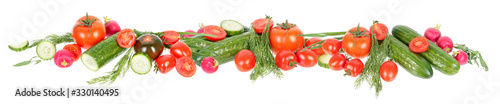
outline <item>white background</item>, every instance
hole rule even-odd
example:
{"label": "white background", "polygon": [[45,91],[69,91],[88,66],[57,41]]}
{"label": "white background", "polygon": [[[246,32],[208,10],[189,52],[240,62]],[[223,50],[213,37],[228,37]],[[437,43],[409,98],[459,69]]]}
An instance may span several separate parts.
{"label": "white background", "polygon": [[[92,0],[76,1],[33,0],[29,1],[19,0],[11,0],[0,3],[1,21],[1,49],[0,96],[2,103],[137,103],[145,104],[152,103],[185,103],[189,104],[210,103],[242,103],[246,104],[257,103],[288,104],[319,103],[361,103],[420,104],[424,103],[449,104],[498,104],[500,100],[500,84],[498,66],[497,44],[500,19],[498,2],[476,0],[472,1],[458,0],[454,1],[388,0],[375,1],[371,0],[359,1],[311,1],[303,2],[258,0],[251,1],[237,0],[204,0],[192,1],[188,0],[166,1],[159,2],[146,0],[136,1],[129,0],[113,1]],[[250,72],[239,72],[232,62],[222,65],[216,73],[212,74],[204,73],[199,66],[197,72],[192,78],[185,78],[181,76],[174,70],[166,74],[156,74],[138,75],[130,71],[123,78],[119,78],[112,86],[120,87],[122,92],[120,97],[75,97],[71,98],[59,97],[18,97],[14,96],[16,88],[33,87],[37,88],[50,87],[82,87],[98,85],[87,85],[86,81],[102,75],[111,70],[117,60],[111,62],[97,72],[90,71],[79,61],[75,62],[69,69],[58,68],[52,60],[43,62],[37,65],[30,65],[22,67],[11,67],[15,63],[27,60],[36,55],[34,48],[21,52],[12,52],[6,46],[20,40],[30,40],[42,38],[51,33],[60,34],[71,31],[72,27],[77,19],[85,15],[85,12],[98,17],[108,16],[117,21],[122,28],[133,28],[141,30],[154,31],[174,30],[181,31],[198,29],[198,23],[217,25],[224,19],[234,19],[247,26],[254,20],[267,14],[272,16],[275,23],[283,22],[287,19],[291,22],[297,24],[304,33],[310,33],[344,31],[359,24],[365,27],[369,27],[374,19],[386,24],[390,30],[394,25],[403,24],[409,26],[423,34],[426,28],[433,27],[438,23],[442,24],[441,31],[443,35],[451,37],[455,43],[463,43],[476,50],[481,51],[491,70],[487,72],[473,65],[462,65],[459,73],[453,76],[447,76],[435,70],[432,79],[421,79],[413,76],[401,68],[394,82],[383,82],[383,90],[377,99],[373,91],[365,84],[359,89],[354,89],[353,84],[355,78],[342,76],[343,72],[324,69],[317,66],[312,68],[297,68],[284,72],[284,78],[278,79],[271,75],[253,82],[249,79]],[[27,26],[33,26],[33,30],[38,30],[35,34],[22,33]],[[43,10],[49,3],[50,11]],[[64,45],[57,45],[58,51]]]}

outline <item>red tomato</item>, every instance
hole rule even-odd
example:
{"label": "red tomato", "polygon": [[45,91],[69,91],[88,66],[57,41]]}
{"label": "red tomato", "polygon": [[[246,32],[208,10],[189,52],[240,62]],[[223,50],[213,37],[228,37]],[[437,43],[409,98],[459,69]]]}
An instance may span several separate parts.
{"label": "red tomato", "polygon": [[218,41],[221,40],[225,38],[227,34],[225,30],[218,26],[212,25],[207,25],[209,26],[205,26],[204,29],[204,34],[208,34],[215,35],[215,37],[209,36],[204,36],[209,40],[214,41]]}
{"label": "red tomato", "polygon": [[303,49],[299,50],[296,54],[297,59],[298,63],[299,66],[306,67],[312,67],[316,65],[318,61],[318,56],[312,51],[308,49],[307,49],[303,51],[301,50]]}
{"label": "red tomato", "polygon": [[353,59],[349,61],[348,61],[345,66],[345,71],[347,72],[346,74],[350,75],[352,77],[356,77],[363,71],[364,65],[360,59]]}
{"label": "red tomato", "polygon": [[427,38],[420,36],[418,37],[416,37],[410,41],[409,46],[410,50],[416,53],[420,53],[424,52],[428,49],[429,45],[429,40],[427,40]]}
{"label": "red tomato", "polygon": [[249,50],[242,50],[238,52],[235,57],[234,61],[236,66],[239,71],[243,72],[247,72],[254,68],[255,66],[256,60],[254,54]]}
{"label": "red tomato", "polygon": [[344,70],[345,69],[345,65],[347,61],[345,56],[342,54],[336,54],[332,56],[329,61],[329,65],[330,69],[335,70],[333,71],[337,71]]}
{"label": "red tomato", "polygon": [[386,36],[388,33],[388,29],[386,25],[382,23],[378,23],[378,21],[374,21],[373,25],[370,27],[370,31],[373,32],[376,37],[377,40],[384,40]]}
{"label": "red tomato", "polygon": [[256,20],[253,23],[252,21],[252,25],[256,33],[260,34],[263,33],[263,29],[264,30],[266,25],[269,23],[268,28],[270,29],[272,28],[274,23],[271,19],[271,17],[267,16],[265,17],[267,18],[260,18]]}
{"label": "red tomato", "polygon": [[[322,41],[322,39],[318,38],[311,38],[307,40],[305,44],[306,46],[307,47],[315,43]],[[318,48],[310,50],[312,51],[318,56],[323,55],[321,54],[325,54],[325,51],[321,48]],[[310,48],[315,47],[320,45],[322,44],[317,44],[313,46]]]}
{"label": "red tomato", "polygon": [[106,35],[106,30],[102,21],[96,17],[87,14],[87,15],[80,18],[79,18],[74,26],[72,34],[72,39],[73,37],[74,42],[81,46],[84,49],[88,49],[91,47],[104,39]]}
{"label": "red tomato", "polygon": [[181,57],[183,58],[179,58],[176,63],[175,67],[177,71],[181,76],[186,77],[191,77],[195,74],[196,70],[196,66],[193,60],[189,57]]}
{"label": "red tomato", "polygon": [[342,39],[342,47],[347,54],[355,58],[362,58],[367,57],[371,48],[371,42],[370,33],[366,28],[360,27],[359,26],[357,27],[351,28]]}
{"label": "red tomato", "polygon": [[390,61],[388,61],[384,62],[381,66],[380,71],[380,75],[383,80],[387,82],[392,82],[395,78],[398,72],[398,68],[396,64],[394,62]]}
{"label": "red tomato", "polygon": [[117,38],[117,42],[120,47],[125,48],[129,48],[133,46],[134,46],[134,45],[136,41],[136,35],[133,31],[132,29],[127,28],[122,30],[118,33]]}
{"label": "red tomato", "polygon": [[322,44],[322,49],[326,54],[334,56],[336,53],[337,55],[339,51],[342,47],[340,46],[342,46],[340,41],[336,39],[326,39]]}
{"label": "red tomato", "polygon": [[293,52],[285,50],[286,51],[282,51],[277,54],[275,58],[276,64],[281,70],[287,71],[292,69],[295,68],[298,61],[297,62],[297,58],[296,56]]}
{"label": "red tomato", "polygon": [[74,56],[74,61],[77,61],[79,58],[82,52],[81,51],[81,47],[77,44],[67,44],[69,45],[65,45],[63,49],[65,49],[71,51],[75,57]]}
{"label": "red tomato", "polygon": [[186,44],[183,42],[179,42],[175,43],[175,44],[171,46],[170,51],[171,54],[177,59],[181,58],[182,57],[187,57],[191,58],[192,54],[191,55],[191,51],[187,44]]}
{"label": "red tomato", "polygon": [[275,53],[275,54],[285,50],[289,51],[294,52],[304,46],[304,37],[302,36],[297,36],[303,34],[301,30],[294,24],[293,24],[286,22],[281,24],[280,24],[276,27],[273,28],[270,32],[269,37],[272,50],[273,48],[273,53]]}
{"label": "red tomato", "polygon": [[163,44],[167,45],[171,45],[174,44],[179,41],[180,35],[178,32],[174,31],[164,31],[162,34],[161,38],[163,42]]}
{"label": "red tomato", "polygon": [[158,66],[158,70],[156,71],[159,71],[164,74],[168,73],[170,71],[174,68],[176,64],[176,60],[174,56],[167,54],[168,55],[163,55],[158,57],[155,61],[157,66]]}

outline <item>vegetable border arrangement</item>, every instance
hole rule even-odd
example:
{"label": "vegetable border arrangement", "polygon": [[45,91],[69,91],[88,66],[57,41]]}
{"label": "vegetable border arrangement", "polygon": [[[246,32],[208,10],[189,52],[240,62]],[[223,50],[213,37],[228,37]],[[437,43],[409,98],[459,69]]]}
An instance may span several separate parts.
{"label": "vegetable border arrangement", "polygon": [[[123,77],[129,69],[140,75],[148,74],[152,68],[155,73],[159,72],[165,74],[174,69],[183,77],[192,77],[197,71],[197,66],[201,67],[205,73],[215,73],[219,66],[233,61],[239,71],[244,72],[251,71],[250,78],[253,82],[270,74],[280,78],[284,77],[282,71],[289,71],[298,66],[308,68],[317,65],[324,68],[336,71],[345,71],[344,75],[357,78],[353,84],[357,88],[365,82],[374,89],[377,97],[382,89],[381,81],[392,82],[396,77],[399,69],[397,64],[415,77],[430,79],[436,70],[446,75],[455,75],[460,70],[460,66],[468,63],[476,65],[488,72],[488,67],[480,52],[472,49],[463,44],[453,43],[450,37],[440,35],[439,26],[428,28],[422,35],[408,26],[402,25],[394,26],[390,32],[386,25],[375,21],[368,29],[358,25],[346,31],[337,32],[309,33],[304,34],[297,25],[287,21],[275,24],[270,16],[257,19],[247,27],[234,20],[224,20],[218,25],[201,25],[197,31],[189,30],[183,32],[170,30],[159,32],[142,31],[126,28],[122,29],[117,22],[106,17],[103,22],[97,17],[87,14],[76,21],[72,31],[62,35],[50,35],[42,39],[27,41],[7,46],[13,51],[20,52],[35,47],[37,55],[28,60],[12,65],[16,67],[52,60],[59,68],[67,68],[79,59],[90,71],[97,71],[114,59],[120,59],[106,75],[91,79],[86,83],[91,84],[110,85],[119,77]],[[67,44],[62,48],[55,48],[59,44]],[[365,64],[359,59],[368,58]],[[166,54],[162,55],[163,52],[170,52]]]}

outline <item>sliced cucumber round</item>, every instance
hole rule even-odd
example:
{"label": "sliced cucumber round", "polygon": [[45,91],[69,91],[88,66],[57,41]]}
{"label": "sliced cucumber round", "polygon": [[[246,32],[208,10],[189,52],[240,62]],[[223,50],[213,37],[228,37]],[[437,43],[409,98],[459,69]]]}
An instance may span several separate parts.
{"label": "sliced cucumber round", "polygon": [[23,41],[25,42],[15,43],[17,44],[8,45],[8,47],[12,50],[16,52],[19,52],[24,50],[28,48],[29,44],[28,43],[30,42],[27,41]]}
{"label": "sliced cucumber round", "polygon": [[89,69],[93,71],[97,71],[99,69],[98,64],[94,57],[93,57],[90,55],[86,53],[85,53],[81,55],[81,59],[83,64]]}
{"label": "sliced cucumber round", "polygon": [[232,36],[237,35],[242,33],[244,29],[243,25],[236,21],[232,20],[223,20],[220,25],[222,29],[223,28],[227,33],[227,35]]}
{"label": "sliced cucumber round", "polygon": [[329,69],[329,60],[330,60],[332,56],[327,54],[322,54],[324,55],[320,55],[318,58],[318,65],[321,67]]}
{"label": "sliced cucumber round", "polygon": [[129,63],[131,67],[132,70],[136,73],[140,75],[142,75],[147,74],[150,70],[152,65],[151,64],[151,60],[147,53],[141,52],[138,53],[136,53],[131,59]]}
{"label": "sliced cucumber round", "polygon": [[40,42],[37,46],[36,52],[37,52],[38,57],[44,60],[49,60],[53,58],[56,52],[56,48],[54,44],[48,41],[44,41]]}

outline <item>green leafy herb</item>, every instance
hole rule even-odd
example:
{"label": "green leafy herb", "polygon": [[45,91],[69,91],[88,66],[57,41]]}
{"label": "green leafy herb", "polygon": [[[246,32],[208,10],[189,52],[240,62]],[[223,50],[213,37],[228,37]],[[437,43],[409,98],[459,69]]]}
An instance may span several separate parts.
{"label": "green leafy herb", "polygon": [[384,41],[380,46],[374,35],[371,37],[372,41],[372,46],[369,53],[369,57],[366,63],[362,73],[359,76],[354,83],[357,90],[357,88],[359,88],[363,81],[365,81],[369,84],[371,88],[375,87],[375,94],[378,98],[379,93],[382,89],[382,85],[380,77],[380,67],[387,57],[388,53],[388,47],[389,41]]}
{"label": "green leafy herb", "polygon": [[258,79],[260,77],[262,78],[267,75],[271,73],[273,73],[276,77],[281,78],[282,78],[283,74],[280,70],[275,63],[275,60],[272,53],[271,54],[271,49],[269,39],[269,32],[270,28],[268,27],[270,22],[269,21],[271,20],[268,20],[268,24],[266,24],[265,28],[261,36],[258,36],[254,31],[252,26],[250,31],[252,32],[250,36],[249,44],[250,48],[250,49],[254,54],[257,62],[250,76],[250,79],[254,81]]}
{"label": "green leafy herb", "polygon": [[[481,53],[478,51],[473,50],[469,48],[463,44],[456,44],[455,43],[454,48],[464,51],[468,56],[468,63],[472,65],[473,64],[472,62],[473,60],[475,65],[476,64],[479,68],[480,66],[479,67],[480,64],[482,68],[486,71],[488,71],[488,67],[486,63],[483,59]],[[479,64],[478,62],[479,60]]]}
{"label": "green leafy herb", "polygon": [[32,60],[38,56],[35,56],[33,57],[29,60],[18,63],[12,66],[17,67],[24,66],[29,64],[33,62],[35,62],[35,64],[37,64],[41,62],[41,60],[34,60],[34,61]]}
{"label": "green leafy herb", "polygon": [[133,55],[134,52],[133,51],[131,47],[124,55],[120,60],[114,67],[112,71],[108,72],[107,71],[108,75],[103,76],[96,78],[94,78],[89,81],[86,82],[89,84],[95,84],[99,83],[101,85],[108,83],[108,85],[112,84],[120,75],[124,76],[126,72],[130,69],[129,61]]}

